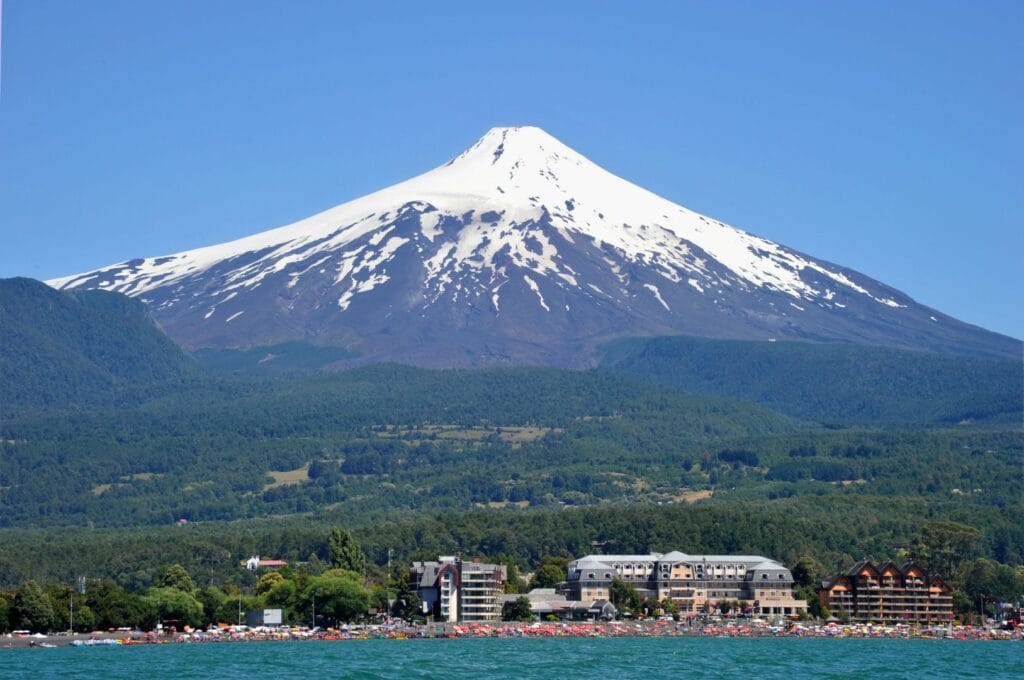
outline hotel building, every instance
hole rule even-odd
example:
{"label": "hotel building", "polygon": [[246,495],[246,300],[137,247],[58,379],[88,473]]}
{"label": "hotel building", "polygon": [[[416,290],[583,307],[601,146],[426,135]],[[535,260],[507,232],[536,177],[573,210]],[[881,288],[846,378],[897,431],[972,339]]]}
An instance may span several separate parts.
{"label": "hotel building", "polygon": [[741,612],[753,615],[792,616],[808,609],[806,601],[794,598],[792,573],[782,564],[761,556],[739,555],[689,555],[676,550],[667,554],[653,553],[642,555],[591,555],[577,559],[569,564],[567,581],[561,586],[568,599],[579,601],[609,599],[612,580],[618,578],[635,588],[642,596],[660,602],[670,598],[683,613],[714,612],[724,601],[735,602]]}
{"label": "hotel building", "polygon": [[931,575],[921,566],[909,562],[901,568],[890,562],[878,567],[869,561],[863,561],[845,573],[840,573],[823,582],[819,592],[820,603],[835,616],[859,622],[947,622],[953,619],[951,589],[937,576]]}

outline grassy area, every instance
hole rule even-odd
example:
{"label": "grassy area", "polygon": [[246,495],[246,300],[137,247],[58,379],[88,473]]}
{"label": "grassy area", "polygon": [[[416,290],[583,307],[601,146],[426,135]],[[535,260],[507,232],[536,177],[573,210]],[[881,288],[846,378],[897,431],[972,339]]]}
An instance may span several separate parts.
{"label": "grassy area", "polygon": [[561,427],[507,426],[496,427],[476,426],[468,427],[451,424],[439,424],[413,428],[402,428],[398,426],[385,426],[386,429],[376,431],[377,436],[385,438],[402,437],[404,441],[412,445],[431,440],[464,441],[481,441],[495,436],[501,441],[515,445],[523,443],[536,441],[551,433],[560,433],[564,431]]}
{"label": "grassy area", "polygon": [[308,481],[310,479],[309,475],[310,463],[308,462],[302,466],[292,470],[282,471],[270,471],[267,473],[274,481],[263,486],[264,491],[284,486],[298,484]]}

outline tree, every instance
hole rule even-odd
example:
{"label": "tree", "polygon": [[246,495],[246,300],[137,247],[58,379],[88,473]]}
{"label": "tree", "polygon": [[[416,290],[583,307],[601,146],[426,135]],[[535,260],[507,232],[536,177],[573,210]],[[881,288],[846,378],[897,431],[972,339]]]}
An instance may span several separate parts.
{"label": "tree", "polygon": [[530,601],[528,597],[524,596],[520,596],[513,600],[506,601],[503,605],[502,610],[502,621],[530,621],[534,618]]}
{"label": "tree", "polygon": [[285,608],[294,607],[297,588],[295,581],[283,579],[275,584],[264,596],[266,603],[275,607]]}
{"label": "tree", "polygon": [[795,585],[800,586],[816,588],[819,584],[823,570],[821,565],[811,554],[804,554],[797,562],[791,571]]}
{"label": "tree", "polygon": [[152,588],[146,595],[146,599],[154,608],[160,621],[179,627],[190,626],[195,627],[201,625],[203,621],[203,611],[202,604],[189,593],[173,587]]}
{"label": "tree", "polygon": [[610,589],[610,601],[620,612],[629,613],[634,616],[642,613],[644,606],[644,599],[632,585],[617,577],[613,577],[612,583]]}
{"label": "tree", "polygon": [[314,600],[317,613],[333,624],[352,621],[365,616],[370,602],[370,594],[362,584],[360,574],[342,569],[332,569],[319,576],[311,578],[303,599],[312,608]]}
{"label": "tree", "polygon": [[71,588],[55,584],[50,584],[45,588],[45,592],[50,601],[53,614],[53,630],[70,630],[73,626],[75,631],[83,632],[95,630],[96,616],[86,603],[86,598]]}
{"label": "tree", "polygon": [[157,612],[150,602],[137,594],[126,591],[109,579],[89,581],[86,592],[86,603],[96,617],[96,627],[101,629],[114,628],[125,626],[141,629],[151,629],[157,621]]}
{"label": "tree", "polygon": [[11,623],[11,616],[13,612],[13,603],[4,594],[0,593],[0,634],[9,632],[12,628]]}
{"label": "tree", "polygon": [[396,590],[393,608],[393,613],[398,616],[407,620],[410,620],[420,614],[420,600],[418,596],[411,587],[409,579],[409,571],[403,570],[398,576],[395,581],[395,586]]}
{"label": "tree", "polygon": [[216,614],[227,598],[227,595],[218,587],[211,585],[198,590],[194,596],[201,603],[203,610],[203,624],[208,625],[218,623],[216,619]]}
{"label": "tree", "polygon": [[179,564],[175,564],[162,568],[158,580],[158,586],[174,588],[189,594],[195,594],[195,586],[187,571]]}
{"label": "tree", "polygon": [[976,611],[975,606],[970,597],[962,590],[955,590],[952,594],[952,603],[954,611],[958,616],[962,618],[973,615]]}
{"label": "tree", "polygon": [[255,588],[256,595],[264,595],[271,591],[275,586],[284,580],[284,576],[277,572],[269,572],[258,578]]}
{"label": "tree", "polygon": [[981,532],[974,527],[947,520],[937,520],[926,523],[922,528],[913,552],[915,558],[924,561],[932,573],[946,579],[953,579],[957,574],[957,569],[963,561],[970,558]]}
{"label": "tree", "polygon": [[507,576],[504,587],[505,594],[515,594],[527,592],[529,586],[525,579],[523,579],[517,565],[509,559],[505,563],[507,570]]}
{"label": "tree", "polygon": [[566,580],[566,570],[557,564],[549,562],[540,566],[534,574],[530,584],[531,589],[536,588],[551,588],[555,587],[560,583]]}
{"label": "tree", "polygon": [[233,624],[237,623],[241,615],[242,623],[244,623],[246,614],[249,610],[263,608],[263,602],[258,598],[250,596],[245,596],[240,593],[236,593],[226,597],[219,607],[217,611],[211,618],[217,622],[229,623]]}
{"label": "tree", "polygon": [[352,534],[346,529],[340,529],[336,527],[332,531],[328,541],[329,557],[332,568],[342,569],[362,575],[365,570],[366,558]]}
{"label": "tree", "polygon": [[984,558],[978,558],[964,564],[963,569],[963,578],[964,592],[972,602],[1017,602],[1024,594],[1024,583],[1012,567]]}
{"label": "tree", "polygon": [[14,608],[16,616],[17,624],[21,628],[36,632],[49,632],[54,624],[54,615],[50,601],[39,585],[34,581],[28,581],[20,586],[14,598]]}

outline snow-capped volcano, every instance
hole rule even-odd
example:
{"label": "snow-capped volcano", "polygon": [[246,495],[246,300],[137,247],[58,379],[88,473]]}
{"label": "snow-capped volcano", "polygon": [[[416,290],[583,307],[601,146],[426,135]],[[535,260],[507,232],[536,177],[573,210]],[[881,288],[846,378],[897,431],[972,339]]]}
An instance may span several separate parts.
{"label": "snow-capped volcano", "polygon": [[166,331],[187,347],[246,347],[297,339],[350,347],[368,358],[386,358],[431,365],[474,365],[501,361],[585,365],[596,342],[622,335],[679,334],[754,339],[793,338],[901,346],[981,354],[1004,354],[1007,339],[973,328],[921,306],[899,292],[849,270],[810,257],[686,209],[607,172],[536,127],[494,128],[450,162],[424,174],[289,225],[231,242],[167,256],[134,260],[48,282],[57,288],[99,288],[145,299]]}

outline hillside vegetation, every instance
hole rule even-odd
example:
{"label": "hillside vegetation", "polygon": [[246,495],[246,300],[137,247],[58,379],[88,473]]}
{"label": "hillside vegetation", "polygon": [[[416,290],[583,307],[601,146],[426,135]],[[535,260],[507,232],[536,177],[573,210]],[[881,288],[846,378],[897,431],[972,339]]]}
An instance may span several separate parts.
{"label": "hillside vegetation", "polygon": [[100,291],[59,292],[40,282],[26,278],[0,279],[0,402],[4,412],[35,411],[41,408],[92,408],[96,406],[138,401],[141,396],[194,378],[198,375],[195,363],[161,332],[151,318],[145,304],[119,294]]}
{"label": "hillside vegetation", "polygon": [[862,424],[992,422],[1019,425],[1024,407],[1024,365],[1021,360],[967,358],[916,351],[838,344],[712,340],[683,337],[629,338],[606,344],[600,367],[692,393],[723,395],[756,402],[792,416],[824,423],[858,423]]}
{"label": "hillside vegetation", "polygon": [[211,383],[157,399],[135,408],[24,417],[7,421],[0,428],[0,497],[8,509],[0,520],[6,525],[169,523],[177,519],[212,520],[312,510],[323,505],[339,504],[352,512],[473,507],[473,503],[531,502],[535,504],[633,498],[646,460],[694,458],[720,438],[739,438],[798,430],[796,422],[758,406],[728,399],[693,397],[611,374],[523,368],[485,371],[437,371],[385,365],[299,380]]}
{"label": "hillside vegetation", "polygon": [[867,557],[905,559],[924,525],[938,518],[952,517],[971,526],[985,527],[970,552],[957,557],[987,556],[1013,565],[1024,561],[1024,529],[1011,513],[992,507],[964,505],[943,508],[918,498],[895,499],[875,496],[830,498],[826,504],[818,495],[770,502],[752,501],[675,506],[603,506],[572,509],[504,510],[428,513],[387,521],[364,523],[365,517],[330,511],[295,517],[192,524],[182,526],[84,530],[63,528],[0,530],[0,589],[32,579],[57,583],[72,583],[80,576],[114,579],[124,587],[139,588],[154,584],[163,566],[181,563],[199,583],[216,582],[252,586],[252,575],[239,567],[242,560],[254,554],[318,568],[327,563],[326,539],[333,525],[350,525],[370,563],[385,566],[390,548],[394,564],[446,554],[481,556],[518,565],[525,571],[536,566],[546,556],[579,556],[599,551],[622,553],[680,550],[693,554],[764,554],[793,565],[804,555],[812,555],[826,570]]}

